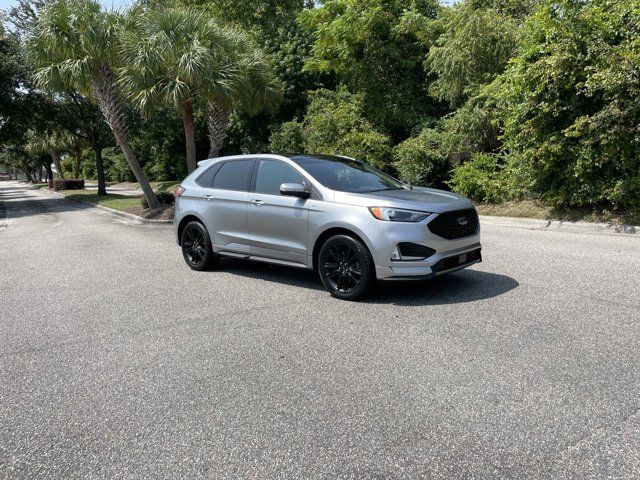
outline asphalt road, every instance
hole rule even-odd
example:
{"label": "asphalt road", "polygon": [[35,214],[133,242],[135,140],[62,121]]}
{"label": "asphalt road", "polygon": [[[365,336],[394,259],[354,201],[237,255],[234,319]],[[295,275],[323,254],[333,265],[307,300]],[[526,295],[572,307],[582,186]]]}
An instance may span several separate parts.
{"label": "asphalt road", "polygon": [[169,226],[141,225],[115,218],[104,212],[13,183],[1,182],[3,205],[0,210],[0,478],[332,478],[374,479],[435,478],[640,478],[640,236],[567,233],[485,223],[483,229],[484,262],[470,269],[426,283],[389,285],[365,303],[346,303],[330,298],[311,272],[226,260],[216,272],[195,273],[186,268]]}

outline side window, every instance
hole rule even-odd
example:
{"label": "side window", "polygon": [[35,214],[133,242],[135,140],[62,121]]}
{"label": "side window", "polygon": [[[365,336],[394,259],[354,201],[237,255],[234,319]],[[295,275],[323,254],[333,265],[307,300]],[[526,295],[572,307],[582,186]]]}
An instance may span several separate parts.
{"label": "side window", "polygon": [[254,161],[252,160],[237,160],[233,161],[228,161],[223,164],[213,179],[213,188],[242,191],[248,191],[251,173]]}
{"label": "side window", "polygon": [[258,164],[255,183],[255,192],[265,194],[280,195],[280,185],[283,183],[302,183],[304,178],[294,169],[290,166],[282,162],[271,160],[260,160]]}
{"label": "side window", "polygon": [[212,166],[203,172],[195,181],[199,186],[206,188],[212,188],[213,183],[213,179],[218,170],[220,169],[221,163],[217,163]]}

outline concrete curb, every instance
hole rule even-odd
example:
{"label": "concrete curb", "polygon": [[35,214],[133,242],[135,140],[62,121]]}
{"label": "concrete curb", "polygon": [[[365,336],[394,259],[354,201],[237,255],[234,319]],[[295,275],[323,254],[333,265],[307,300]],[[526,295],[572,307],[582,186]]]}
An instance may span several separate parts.
{"label": "concrete curb", "polygon": [[130,219],[142,224],[162,224],[166,225],[173,224],[173,220],[169,220],[147,219],[130,213],[117,210],[104,206],[69,197],[58,192],[46,189],[39,189],[48,192],[62,198],[79,203],[86,204],[104,211],[118,217]]}
{"label": "concrete curb", "polygon": [[480,215],[481,223],[534,230],[571,232],[617,235],[629,235],[640,234],[640,226],[626,225],[617,225],[605,223],[577,222],[571,222],[555,220],[546,220],[525,218],[507,217],[492,216]]}

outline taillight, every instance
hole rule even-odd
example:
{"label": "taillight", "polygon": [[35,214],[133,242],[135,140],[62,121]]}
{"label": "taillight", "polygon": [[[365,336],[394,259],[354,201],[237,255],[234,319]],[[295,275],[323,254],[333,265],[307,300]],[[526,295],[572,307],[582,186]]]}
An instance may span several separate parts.
{"label": "taillight", "polygon": [[186,190],[184,187],[180,186],[178,186],[174,194],[176,198],[181,196],[185,191]]}

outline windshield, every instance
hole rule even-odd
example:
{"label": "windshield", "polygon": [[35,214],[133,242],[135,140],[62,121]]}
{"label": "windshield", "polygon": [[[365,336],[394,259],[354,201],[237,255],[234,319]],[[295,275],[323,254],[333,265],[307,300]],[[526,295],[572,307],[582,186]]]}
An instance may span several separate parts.
{"label": "windshield", "polygon": [[402,183],[374,168],[359,161],[345,158],[329,156],[296,156],[291,158],[325,187],[335,190],[354,193],[367,193],[385,190],[395,190],[404,188]]}

